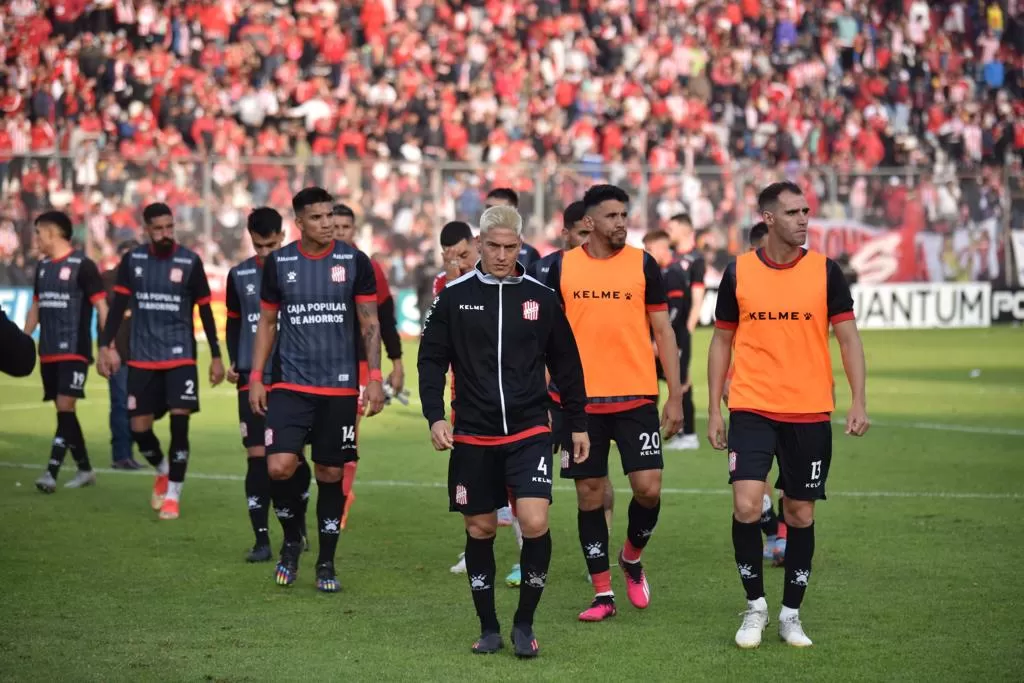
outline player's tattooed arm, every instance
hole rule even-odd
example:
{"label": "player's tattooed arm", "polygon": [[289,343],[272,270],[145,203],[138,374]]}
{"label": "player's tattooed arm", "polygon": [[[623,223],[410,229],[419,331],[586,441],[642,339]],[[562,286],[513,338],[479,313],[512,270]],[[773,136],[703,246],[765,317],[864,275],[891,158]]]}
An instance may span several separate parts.
{"label": "player's tattooed arm", "polygon": [[369,371],[380,370],[381,366],[381,338],[380,323],[378,317],[376,301],[356,302],[360,332],[365,350]]}

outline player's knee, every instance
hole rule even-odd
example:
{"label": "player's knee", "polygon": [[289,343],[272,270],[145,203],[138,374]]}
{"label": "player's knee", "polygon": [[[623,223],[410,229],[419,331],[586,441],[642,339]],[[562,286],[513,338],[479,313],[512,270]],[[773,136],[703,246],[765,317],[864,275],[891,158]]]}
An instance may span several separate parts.
{"label": "player's knee", "polygon": [[326,483],[341,483],[344,471],[342,467],[337,467],[327,466],[315,463],[314,472],[317,482]]}
{"label": "player's knee", "polygon": [[265,446],[254,446],[247,449],[247,456],[250,458],[265,458]]}
{"label": "player's knee", "polygon": [[58,395],[55,400],[55,405],[58,412],[74,412],[76,403],[76,399],[74,397],[63,395]]}
{"label": "player's knee", "polygon": [[631,474],[630,481],[634,497],[643,505],[647,507],[654,507],[660,498],[661,488],[661,470],[649,470]]}
{"label": "player's knee", "polygon": [[763,495],[748,495],[734,497],[734,517],[739,521],[745,523],[751,523],[759,521],[762,515],[763,499]]}
{"label": "player's knee", "polygon": [[465,516],[466,529],[470,536],[475,539],[485,539],[492,538],[496,535],[497,527],[497,518],[495,513],[491,515],[483,515]]}
{"label": "player's knee", "polygon": [[294,475],[296,468],[296,464],[285,458],[267,458],[267,464],[268,474],[272,480],[285,480],[289,479]]}
{"label": "player's knee", "polygon": [[159,448],[159,441],[151,428],[143,430],[136,430],[133,426],[131,432],[133,441],[137,446],[141,452],[147,452],[155,450]]}
{"label": "player's knee", "polygon": [[586,511],[597,509],[603,506],[604,488],[603,479],[582,479],[575,481],[579,508]]}
{"label": "player's knee", "polygon": [[786,524],[791,527],[804,528],[811,526],[814,519],[814,501],[806,501],[794,500],[790,498],[785,498],[783,504]]}

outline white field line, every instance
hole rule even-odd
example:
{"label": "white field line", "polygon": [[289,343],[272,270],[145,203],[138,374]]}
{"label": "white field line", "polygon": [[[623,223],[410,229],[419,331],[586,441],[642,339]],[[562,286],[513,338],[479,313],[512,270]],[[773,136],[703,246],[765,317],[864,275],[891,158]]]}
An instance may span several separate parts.
{"label": "white field line", "polygon": [[[832,497],[871,498],[921,498],[997,500],[1024,500],[1024,493],[950,492],[851,491],[830,491],[828,495]],[[373,480],[359,479],[356,484],[361,487],[390,488],[446,489],[446,484],[439,482],[425,482],[394,480]],[[726,486],[714,489],[688,488],[662,488],[662,495],[696,495],[719,496],[731,495],[731,490]],[[244,481],[244,476],[232,474],[210,474],[195,472],[188,472],[188,479],[240,482]],[[153,475],[149,469],[130,471],[105,468],[94,468],[97,473],[106,474],[141,476],[149,477]],[[0,468],[42,471],[42,464],[35,464],[0,461]],[[576,490],[569,486],[560,485],[553,488],[557,491],[570,492]],[[624,496],[631,493],[620,489],[616,494]]]}

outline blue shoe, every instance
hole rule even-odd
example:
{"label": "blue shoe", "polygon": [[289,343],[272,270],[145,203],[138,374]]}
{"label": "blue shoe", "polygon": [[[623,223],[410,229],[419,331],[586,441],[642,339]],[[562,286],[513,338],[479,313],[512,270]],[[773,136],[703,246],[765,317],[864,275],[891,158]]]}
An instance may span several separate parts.
{"label": "blue shoe", "polygon": [[778,540],[776,536],[767,536],[765,542],[763,549],[763,559],[767,561],[772,561],[774,558],[774,550]]}
{"label": "blue shoe", "polygon": [[780,567],[784,566],[785,554],[786,553],[787,541],[785,538],[779,538],[774,545],[772,561],[773,566]]}
{"label": "blue shoe", "polygon": [[498,526],[511,526],[513,523],[514,517],[512,513],[511,507],[506,506],[498,510]]}
{"label": "blue shoe", "polygon": [[519,587],[521,582],[521,569],[520,564],[515,564],[505,580],[507,585],[510,587]]}

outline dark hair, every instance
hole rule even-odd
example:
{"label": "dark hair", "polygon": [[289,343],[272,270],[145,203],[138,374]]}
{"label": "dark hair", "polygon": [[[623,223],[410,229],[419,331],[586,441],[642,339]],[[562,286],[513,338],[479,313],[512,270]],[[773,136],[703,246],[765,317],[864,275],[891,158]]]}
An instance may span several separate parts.
{"label": "dark hair", "polygon": [[247,221],[247,227],[248,231],[262,237],[266,238],[281,233],[283,229],[283,220],[281,214],[273,208],[267,207],[260,207],[253,210],[249,215]]}
{"label": "dark hair", "polygon": [[487,199],[502,199],[508,201],[514,209],[519,207],[519,198],[517,193],[513,190],[509,188],[494,188],[486,196]]}
{"label": "dark hair", "polygon": [[59,228],[65,240],[70,240],[73,235],[73,225],[71,219],[66,213],[60,211],[53,210],[42,213],[35,220],[35,226],[45,223],[53,225]]}
{"label": "dark hair", "polygon": [[654,230],[645,234],[643,238],[643,243],[646,245],[658,240],[664,239],[670,241],[671,239],[670,235],[666,232],[662,230]]}
{"label": "dark hair", "polygon": [[619,187],[608,184],[601,184],[593,186],[586,191],[582,200],[585,207],[588,210],[597,206],[606,201],[618,201],[628,205],[629,197],[627,193]]}
{"label": "dark hair", "polygon": [[144,222],[148,225],[155,219],[164,216],[169,216],[173,217],[173,213],[170,207],[166,204],[161,202],[146,205],[143,210],[143,216]]}
{"label": "dark hair", "polygon": [[678,213],[670,217],[670,222],[675,222],[684,223],[692,227],[692,220],[688,213]]}
{"label": "dark hair", "polygon": [[762,189],[758,196],[757,201],[759,210],[764,211],[778,200],[780,195],[787,192],[798,195],[802,195],[803,193],[800,187],[791,181],[781,181],[769,185]]}
{"label": "dark hair", "polygon": [[299,213],[309,206],[321,203],[333,204],[333,197],[321,187],[306,187],[295,194],[292,200],[292,207],[295,213]]}
{"label": "dark hair", "polygon": [[748,242],[752,244],[761,240],[768,234],[768,226],[763,220],[753,226],[749,231]]}
{"label": "dark hair", "polygon": [[467,223],[460,221],[453,221],[446,224],[442,229],[440,235],[440,243],[442,247],[450,247],[456,245],[462,240],[471,241],[473,236],[471,228]]}
{"label": "dark hair", "polygon": [[335,204],[332,210],[332,215],[342,217],[348,217],[355,220],[355,215],[353,210],[347,205],[343,203]]}
{"label": "dark hair", "polygon": [[586,214],[586,208],[582,201],[577,201],[568,205],[563,212],[563,228],[567,231],[571,230],[575,223],[583,219]]}

